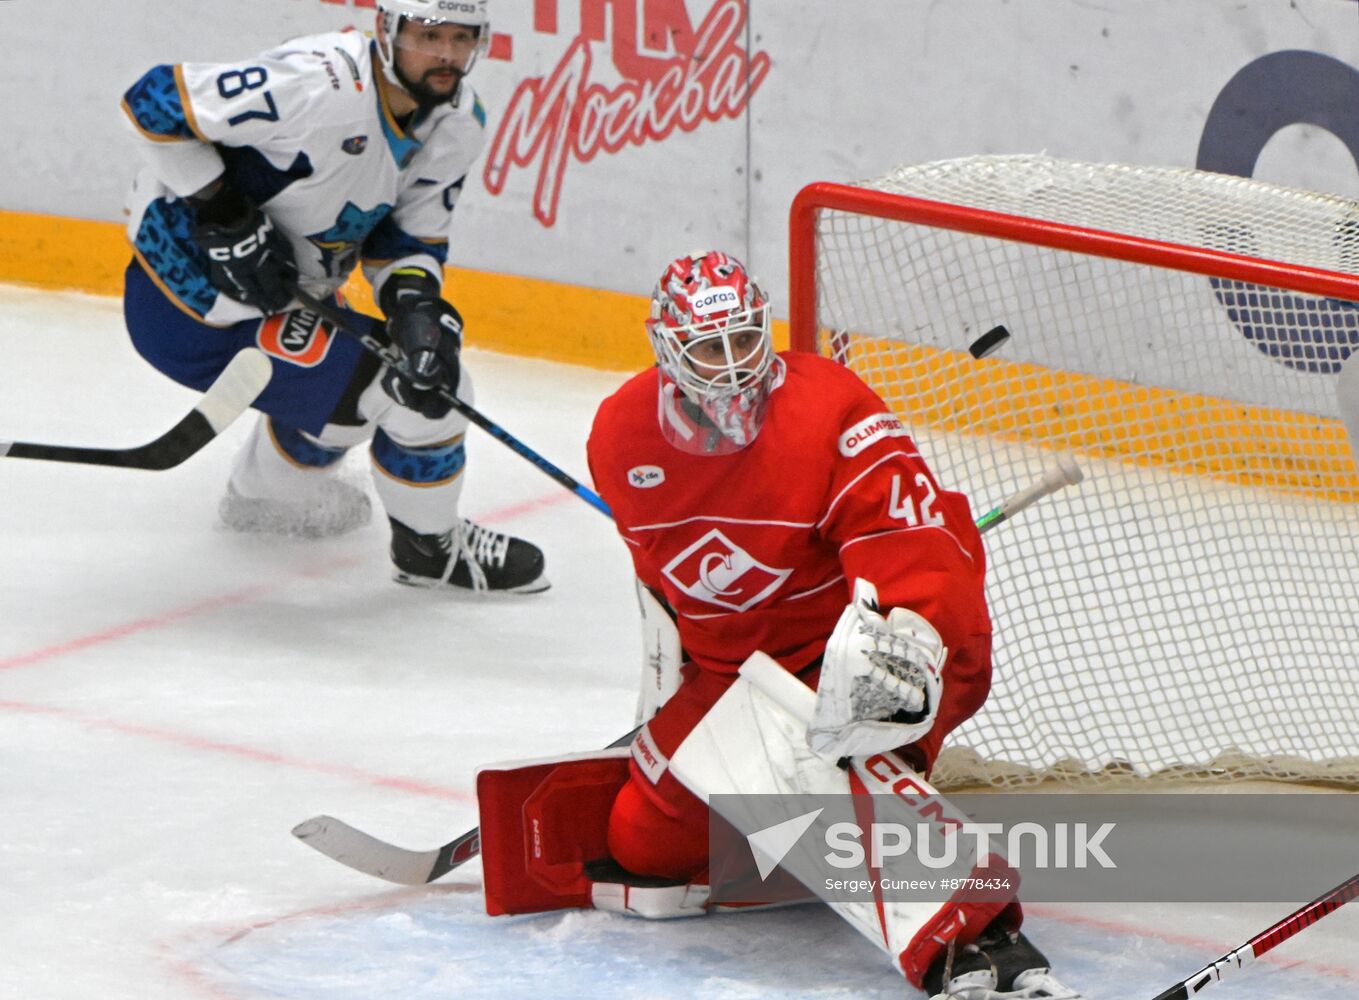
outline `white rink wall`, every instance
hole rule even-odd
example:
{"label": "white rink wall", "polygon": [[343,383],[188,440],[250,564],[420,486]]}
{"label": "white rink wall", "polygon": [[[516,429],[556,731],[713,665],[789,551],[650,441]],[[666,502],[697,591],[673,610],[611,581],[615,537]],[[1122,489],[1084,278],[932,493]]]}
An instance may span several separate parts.
{"label": "white rink wall", "polygon": [[[1350,0],[1145,0],[1111,5],[1072,0],[859,0],[490,0],[497,50],[472,76],[490,114],[491,148],[479,163],[455,222],[453,265],[645,295],[663,261],[699,243],[735,248],[785,301],[787,209],[796,190],[812,180],[850,180],[879,174],[894,164],[981,153],[1040,152],[1073,159],[1207,167],[1359,198],[1359,2]],[[0,0],[0,33],[7,55],[1,66],[0,209],[117,221],[135,158],[118,106],[124,88],[153,63],[192,60],[236,61],[292,35],[373,22],[372,0],[122,0],[116,5],[90,0]],[[696,70],[689,58],[699,37],[714,39],[713,57]]]}

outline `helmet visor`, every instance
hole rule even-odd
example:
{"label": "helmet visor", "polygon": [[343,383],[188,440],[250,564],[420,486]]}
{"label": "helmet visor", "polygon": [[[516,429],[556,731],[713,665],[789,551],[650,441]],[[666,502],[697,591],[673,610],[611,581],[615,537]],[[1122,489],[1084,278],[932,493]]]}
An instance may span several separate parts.
{"label": "helmet visor", "polygon": [[407,16],[401,20],[392,41],[395,48],[424,57],[443,60],[464,70],[469,67],[475,55],[485,47],[487,32],[479,26]]}

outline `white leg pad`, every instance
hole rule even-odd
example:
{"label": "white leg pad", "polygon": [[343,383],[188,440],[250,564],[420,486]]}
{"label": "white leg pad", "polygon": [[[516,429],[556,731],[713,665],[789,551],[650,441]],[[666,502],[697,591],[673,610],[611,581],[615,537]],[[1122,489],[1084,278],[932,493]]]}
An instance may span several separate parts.
{"label": "white leg pad", "polygon": [[[686,738],[671,759],[669,767],[679,781],[706,801],[717,794],[852,794],[851,773],[823,760],[808,748],[805,734],[815,706],[815,693],[765,654],[756,652],[741,666],[740,677]],[[934,957],[954,938],[972,939],[1004,904],[959,904],[928,901],[832,902],[828,905],[891,959],[894,965],[917,986]],[[899,755],[879,754],[854,760],[851,765],[861,792],[894,795],[938,795]]]}

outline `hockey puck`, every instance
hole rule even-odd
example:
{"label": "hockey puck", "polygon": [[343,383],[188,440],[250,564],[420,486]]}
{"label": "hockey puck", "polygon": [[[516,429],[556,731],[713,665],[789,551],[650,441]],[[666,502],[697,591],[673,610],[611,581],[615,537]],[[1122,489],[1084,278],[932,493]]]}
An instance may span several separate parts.
{"label": "hockey puck", "polygon": [[993,327],[971,344],[968,350],[973,357],[979,359],[987,356],[999,349],[1010,337],[1010,333],[1004,325],[998,325]]}

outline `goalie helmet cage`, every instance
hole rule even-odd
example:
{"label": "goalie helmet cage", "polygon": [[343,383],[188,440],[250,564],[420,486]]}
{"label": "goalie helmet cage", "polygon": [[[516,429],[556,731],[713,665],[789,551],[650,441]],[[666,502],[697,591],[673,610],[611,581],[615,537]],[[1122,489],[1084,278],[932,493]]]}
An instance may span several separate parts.
{"label": "goalie helmet cage", "polygon": [[[994,687],[982,710],[953,734],[933,776],[941,787],[1069,782],[1259,778],[1359,785],[1359,482],[1335,396],[1335,374],[1359,341],[1359,203],[1236,177],[1172,168],[1084,164],[1037,156],[983,156],[903,167],[871,182],[809,185],[795,200],[791,221],[790,316],[793,348],[830,355],[859,373],[905,421],[940,480],[981,502],[1033,477],[1055,452],[1075,455],[1088,478],[987,540],[988,589],[995,629]],[[976,360],[966,346],[996,324],[1013,334],[997,355]]]}

